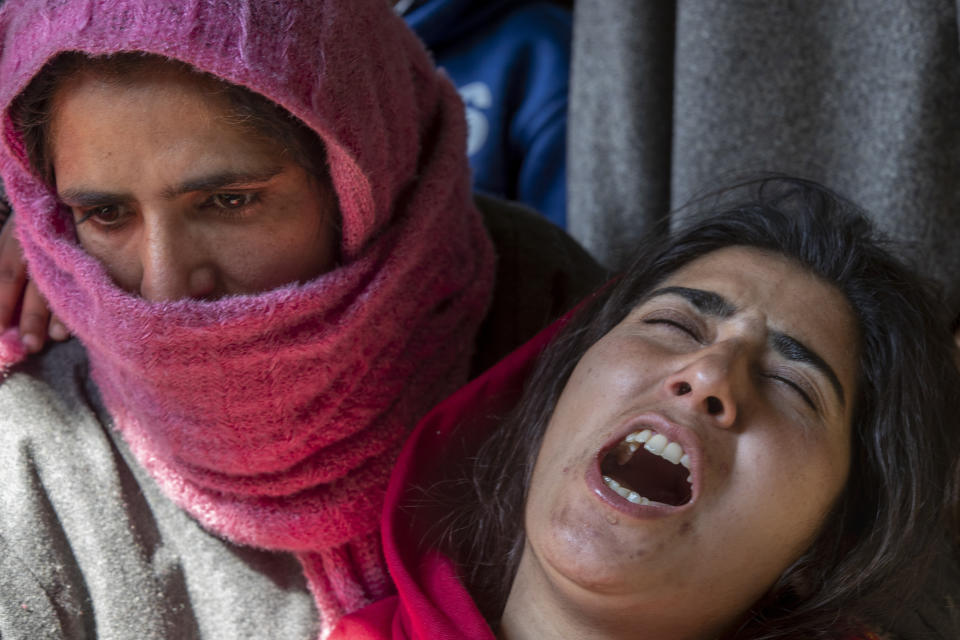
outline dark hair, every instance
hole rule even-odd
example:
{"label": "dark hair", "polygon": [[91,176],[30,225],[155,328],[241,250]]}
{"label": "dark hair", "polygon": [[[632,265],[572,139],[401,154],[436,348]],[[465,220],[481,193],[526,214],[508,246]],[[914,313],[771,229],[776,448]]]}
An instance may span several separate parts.
{"label": "dark hair", "polygon": [[858,390],[852,417],[852,459],[848,483],[811,548],[785,572],[731,638],[844,638],[901,606],[917,590],[936,551],[957,536],[957,417],[960,413],[960,380],[947,312],[938,304],[934,289],[894,257],[858,208],[820,185],[797,179],[763,178],[699,203],[710,210],[686,217],[687,222],[667,240],[643,246],[634,264],[619,280],[586,303],[542,355],[518,408],[478,451],[465,481],[470,498],[454,507],[439,537],[461,567],[463,578],[485,616],[495,625],[499,619],[523,549],[524,503],[533,468],[548,421],[571,372],[585,352],[616,325],[661,281],[698,257],[728,246],[751,246],[787,256],[841,291],[850,303],[860,329]]}
{"label": "dark hair", "polygon": [[33,169],[47,185],[54,186],[55,180],[50,152],[50,128],[52,102],[56,92],[66,79],[82,73],[89,73],[116,83],[126,83],[148,71],[167,70],[191,74],[213,95],[223,95],[230,112],[230,122],[266,141],[279,145],[295,162],[320,181],[326,180],[328,175],[324,145],[315,132],[285,109],[264,96],[201,71],[185,63],[154,54],[138,52],[123,52],[92,57],[79,52],[64,52],[49,61],[12,103],[11,116],[23,139],[28,158]]}

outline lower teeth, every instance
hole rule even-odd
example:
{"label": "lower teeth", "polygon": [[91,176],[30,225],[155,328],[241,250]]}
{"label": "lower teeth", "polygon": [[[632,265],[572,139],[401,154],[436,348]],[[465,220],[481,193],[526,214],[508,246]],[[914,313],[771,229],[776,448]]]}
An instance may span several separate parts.
{"label": "lower teeth", "polygon": [[621,496],[634,504],[645,505],[650,504],[650,500],[643,496],[641,496],[635,492],[622,486],[615,480],[608,476],[603,476],[603,479],[606,485]]}

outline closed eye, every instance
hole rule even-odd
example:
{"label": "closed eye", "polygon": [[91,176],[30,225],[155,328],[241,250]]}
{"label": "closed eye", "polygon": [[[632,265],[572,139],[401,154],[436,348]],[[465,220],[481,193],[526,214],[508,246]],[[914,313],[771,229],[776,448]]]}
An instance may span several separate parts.
{"label": "closed eye", "polygon": [[653,317],[644,319],[644,323],[654,325],[663,325],[679,331],[689,336],[698,342],[702,342],[702,339],[697,329],[687,323],[670,318],[664,317]]}
{"label": "closed eye", "polygon": [[764,377],[774,380],[785,385],[793,391],[808,405],[813,409],[817,411],[817,406],[814,402],[811,397],[802,386],[798,384],[794,381],[786,377],[774,374],[764,374]]}

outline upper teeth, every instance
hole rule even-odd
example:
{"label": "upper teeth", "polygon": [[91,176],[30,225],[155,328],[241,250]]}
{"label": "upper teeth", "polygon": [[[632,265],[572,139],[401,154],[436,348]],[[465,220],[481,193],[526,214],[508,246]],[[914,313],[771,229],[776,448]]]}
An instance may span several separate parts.
{"label": "upper teeth", "polygon": [[[661,434],[657,434],[648,428],[630,433],[616,449],[617,463],[623,465],[629,461],[642,444],[647,451],[674,464],[679,464],[690,470],[690,459],[680,444],[669,440]],[[636,504],[646,505],[652,503],[650,499],[622,485],[612,477],[603,474],[602,479],[607,486],[627,500]],[[692,480],[688,474],[687,482],[692,484]]]}
{"label": "upper teeth", "polygon": [[629,445],[630,454],[636,450],[635,445],[643,444],[646,450],[674,464],[680,464],[690,470],[690,462],[689,455],[685,453],[681,445],[668,439],[661,434],[656,434],[649,429],[644,429],[630,434],[624,439]]}

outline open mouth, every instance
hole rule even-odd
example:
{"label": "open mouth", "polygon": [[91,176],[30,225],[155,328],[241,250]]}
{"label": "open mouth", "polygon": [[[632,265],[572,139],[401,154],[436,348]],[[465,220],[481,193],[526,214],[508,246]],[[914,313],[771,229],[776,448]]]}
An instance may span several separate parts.
{"label": "open mouth", "polygon": [[600,466],[602,478],[607,487],[634,504],[646,505],[656,503],[673,506],[682,506],[692,499],[692,481],[690,477],[690,461],[682,446],[649,429],[643,429],[629,434],[603,456]]}

